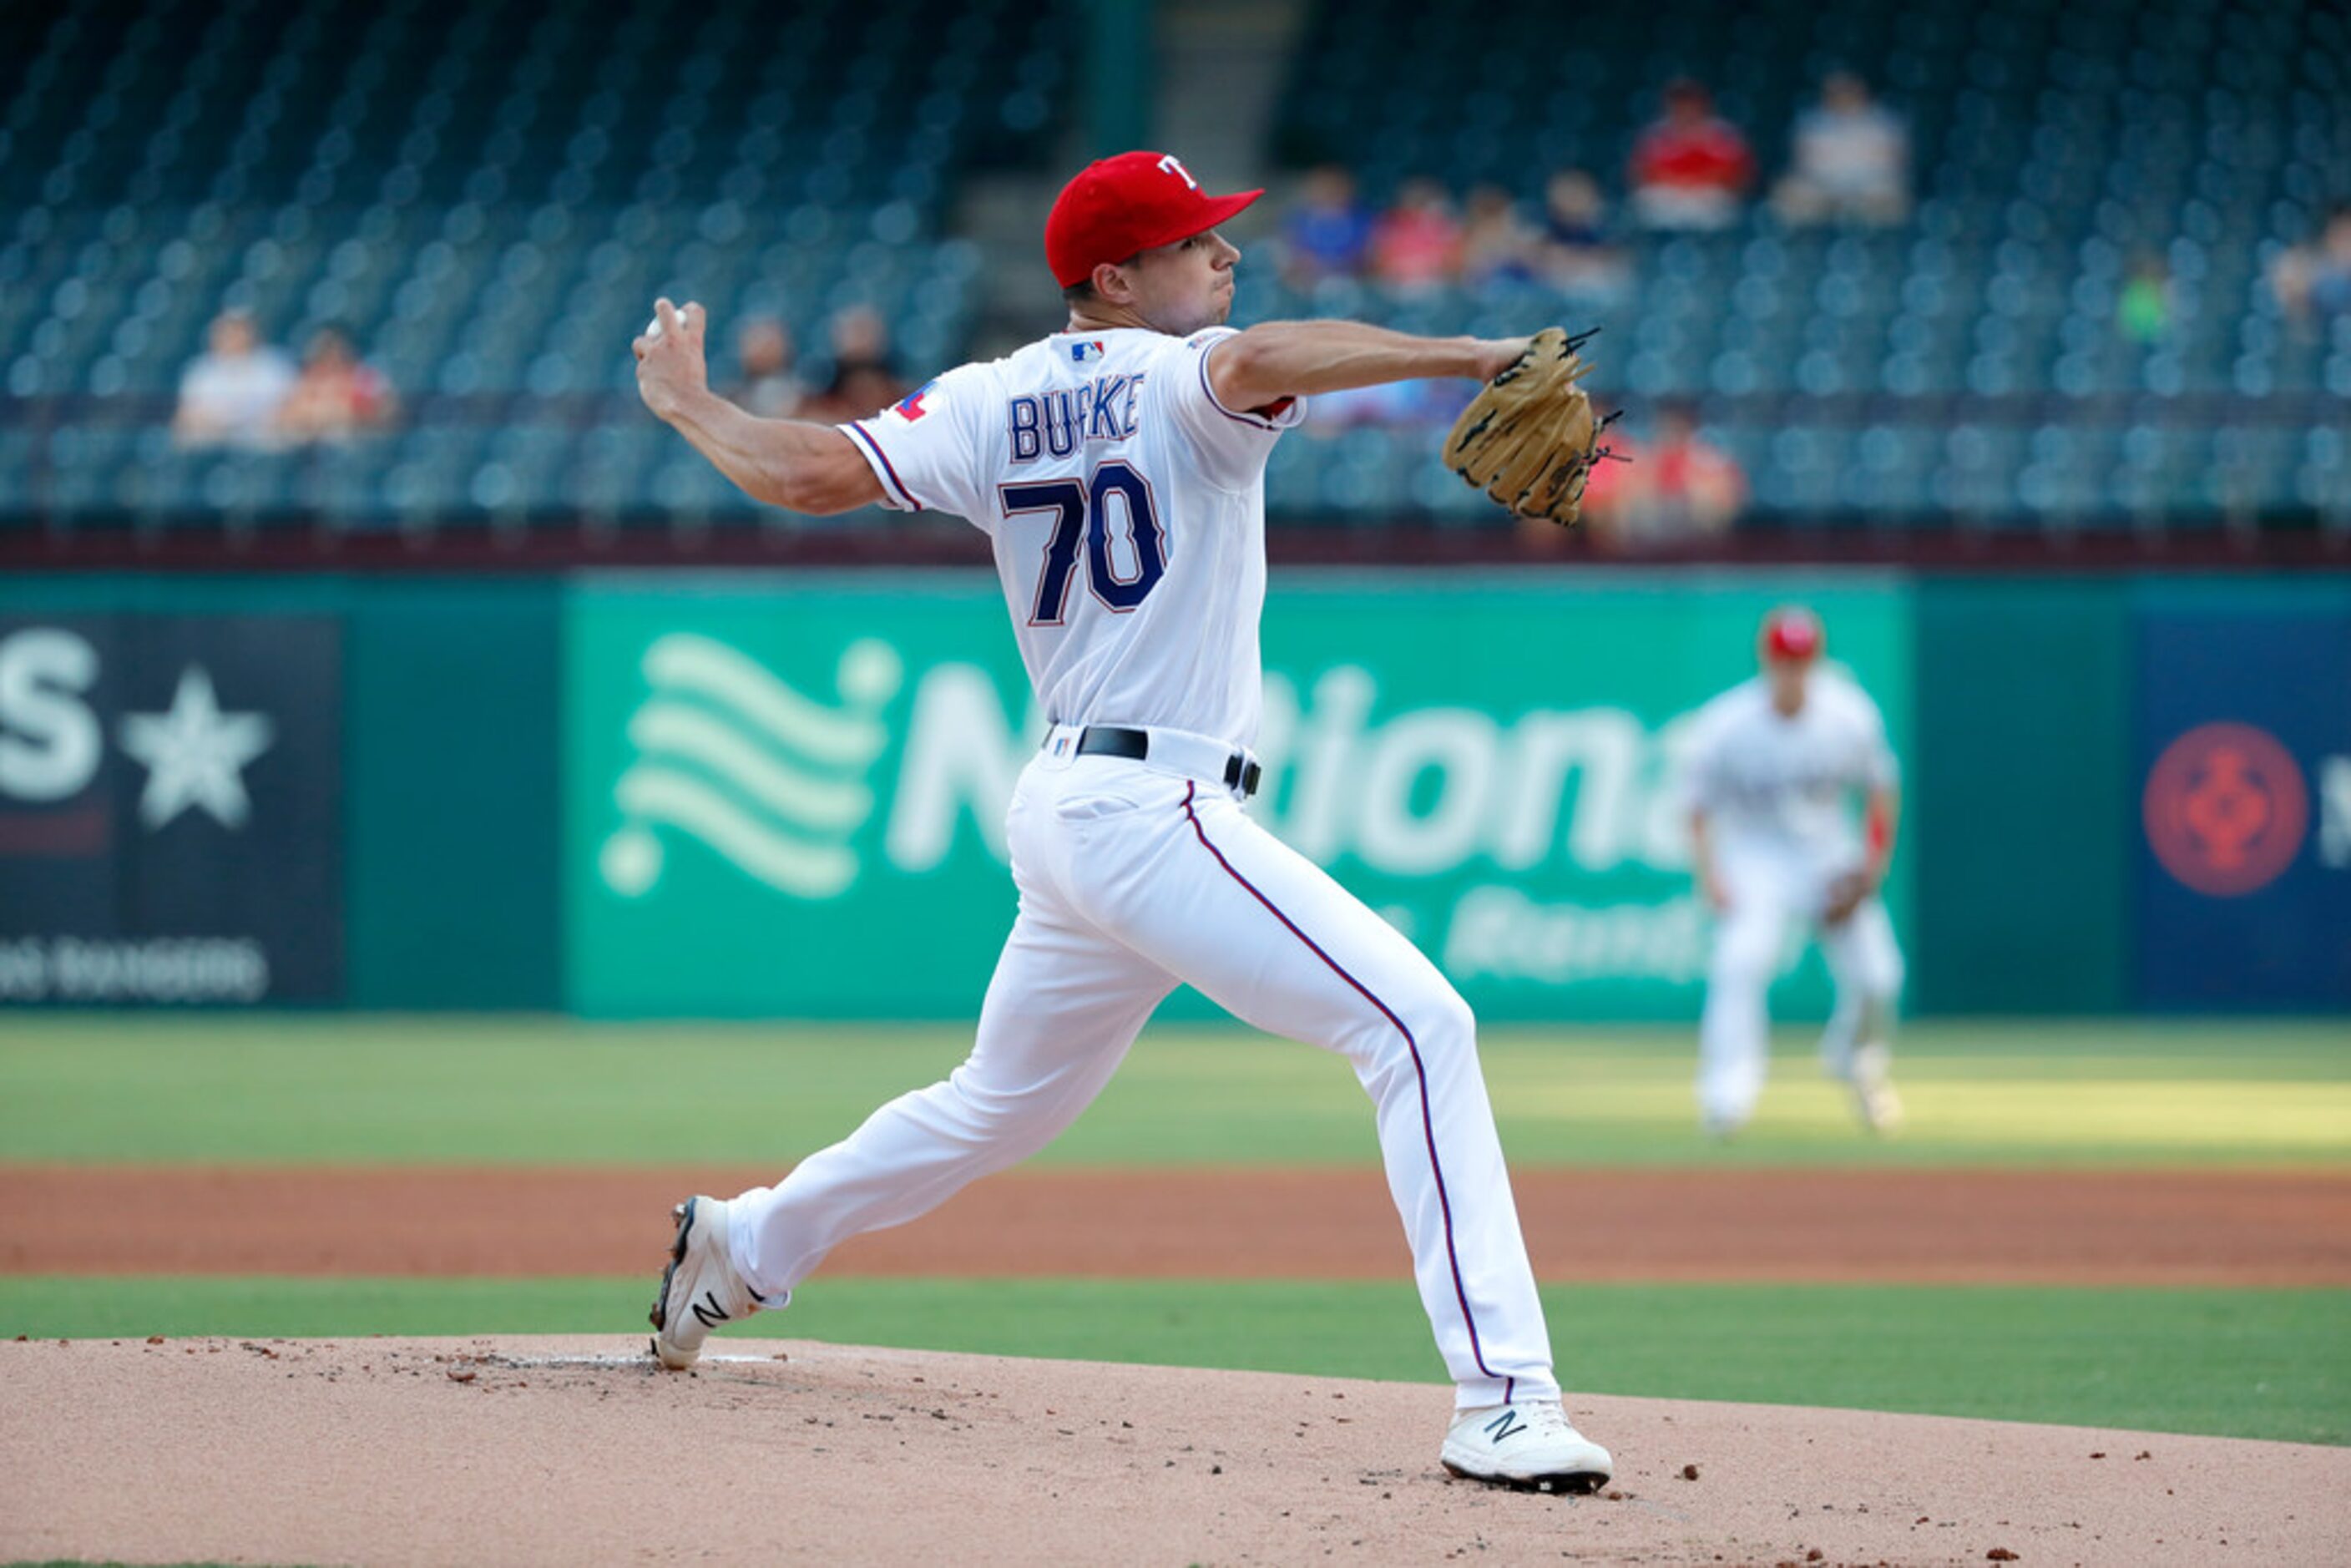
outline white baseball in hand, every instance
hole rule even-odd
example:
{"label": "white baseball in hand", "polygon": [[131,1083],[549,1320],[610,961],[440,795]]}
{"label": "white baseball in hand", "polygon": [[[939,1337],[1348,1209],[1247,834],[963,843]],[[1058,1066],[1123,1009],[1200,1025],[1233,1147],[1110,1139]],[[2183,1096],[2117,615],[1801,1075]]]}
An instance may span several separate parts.
{"label": "white baseball in hand", "polygon": [[[650,339],[658,339],[664,335],[664,326],[658,310],[642,335]],[[683,324],[686,307],[681,306],[676,308],[676,314]]]}

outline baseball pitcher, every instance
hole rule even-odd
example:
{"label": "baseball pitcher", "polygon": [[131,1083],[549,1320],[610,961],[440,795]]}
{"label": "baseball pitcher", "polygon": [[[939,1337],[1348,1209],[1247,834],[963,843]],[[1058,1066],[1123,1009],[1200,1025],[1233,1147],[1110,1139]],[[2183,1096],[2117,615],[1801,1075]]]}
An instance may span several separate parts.
{"label": "baseball pitcher", "polygon": [[[1749,1121],[1763,1084],[1768,1050],[1767,996],[1791,923],[1817,933],[1836,986],[1836,1003],[1820,1046],[1824,1071],[1850,1085],[1859,1118],[1873,1131],[1891,1132],[1902,1114],[1889,1075],[1890,1035],[1903,976],[1903,961],[1879,893],[1892,852],[1898,810],[1897,768],[1876,703],[1845,674],[1818,667],[1825,635],[1816,615],[1792,606],[1768,616],[1758,642],[1761,674],[1714,698],[1698,714],[1686,759],[1696,878],[1717,919],[1701,1033],[1698,1096],[1703,1126],[1715,1136],[1729,1136]],[[1862,828],[1857,835],[1849,805],[1855,791],[1863,797]]]}
{"label": "baseball pitcher", "polygon": [[1428,958],[1321,870],[1264,831],[1243,810],[1259,781],[1259,617],[1266,577],[1262,474],[1270,452],[1314,393],[1427,376],[1490,380],[1482,428],[1455,432],[1446,461],[1512,507],[1571,521],[1597,432],[1565,334],[1502,340],[1432,340],[1338,320],[1228,328],[1239,253],[1218,230],[1262,193],[1209,195],[1176,157],[1138,151],[1092,163],[1067,184],[1046,220],[1045,254],[1070,306],[1067,328],[999,360],[954,368],[881,414],[838,426],[756,419],[707,390],[702,309],[658,302],[655,327],[634,344],[643,401],[753,497],[820,515],[872,505],[960,516],[988,535],[1018,643],[1050,731],[1017,782],[1007,829],[1019,913],[984,999],[971,1056],[944,1082],[899,1098],[773,1186],[684,1202],[653,1320],[654,1354],[670,1368],[689,1366],[715,1326],[776,1307],[847,1237],[914,1219],[973,1180],[1040,1150],[1095,1098],[1162,998],[1186,982],[1250,1025],[1343,1053],[1374,1100],[1386,1176],[1411,1244],[1419,1291],[1458,1396],[1441,1460],[1458,1474],[1531,1490],[1592,1490],[1611,1476],[1611,1457],[1569,1424],[1465,1005]]}

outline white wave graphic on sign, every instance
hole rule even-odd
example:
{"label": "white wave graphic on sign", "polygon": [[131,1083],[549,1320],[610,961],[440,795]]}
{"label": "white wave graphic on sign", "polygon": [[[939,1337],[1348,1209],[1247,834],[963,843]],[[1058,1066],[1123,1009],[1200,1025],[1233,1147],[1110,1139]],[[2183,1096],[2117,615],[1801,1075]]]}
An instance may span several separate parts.
{"label": "white wave graphic on sign", "polygon": [[889,737],[878,714],[904,682],[904,662],[889,644],[865,638],[843,651],[835,677],[844,706],[831,709],[806,696],[735,648],[701,635],[674,632],[653,643],[642,662],[652,693],[629,721],[627,735],[637,755],[614,785],[614,800],[625,821],[602,847],[599,866],[607,885],[626,897],[642,896],[658,883],[666,862],[661,828],[697,840],[745,873],[791,897],[814,901],[838,896],[854,883],[860,863],[849,842],[875,809],[874,795],[862,780]]}
{"label": "white wave graphic on sign", "polygon": [[844,652],[838,674],[842,695],[853,705],[849,712],[831,710],[808,699],[739,651],[698,634],[676,633],[661,638],[648,649],[643,669],[655,692],[702,696],[739,714],[747,724],[818,764],[862,768],[877,755],[887,737],[872,712],[896,692],[904,667],[893,649],[875,640],[862,641]]}
{"label": "white wave graphic on sign", "polygon": [[865,821],[874,806],[872,792],[861,784],[814,778],[774,758],[756,743],[714,716],[656,698],[639,710],[629,725],[628,735],[642,755],[666,754],[699,763],[709,772],[730,780],[756,804],[806,830],[850,832]]}

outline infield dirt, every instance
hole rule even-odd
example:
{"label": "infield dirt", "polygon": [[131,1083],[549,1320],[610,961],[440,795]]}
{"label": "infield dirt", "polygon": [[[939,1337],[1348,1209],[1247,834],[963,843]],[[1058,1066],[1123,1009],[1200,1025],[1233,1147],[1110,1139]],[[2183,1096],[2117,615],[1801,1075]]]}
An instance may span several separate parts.
{"label": "infield dirt", "polygon": [[1574,1402],[1581,1424],[1616,1451],[1616,1485],[1588,1500],[1519,1495],[1449,1479],[1434,1461],[1450,1401],[1442,1387],[763,1342],[757,1355],[718,1354],[684,1376],[655,1371],[632,1342],[604,1339],[92,1342],[0,1344],[0,1558],[434,1563],[670,1561],[895,1563],[1636,1562],[1649,1563],[2337,1563],[2351,1560],[2351,1449],[1850,1412],[1598,1397]]}
{"label": "infield dirt", "polygon": [[[1861,1281],[2074,1285],[2351,1286],[2351,1176],[2330,1172],[2095,1172],[1925,1170],[1576,1171],[1539,1168],[1513,1177],[1537,1272],[1547,1281]],[[668,1244],[670,1204],[695,1191],[726,1195],[775,1178],[774,1171],[403,1167],[214,1167],[0,1165],[0,1273],[500,1277],[651,1273]],[[852,1239],[827,1262],[828,1274],[1165,1278],[1408,1279],[1411,1268],[1393,1205],[1377,1172],[1345,1169],[1020,1170],[978,1183],[914,1224]]]}

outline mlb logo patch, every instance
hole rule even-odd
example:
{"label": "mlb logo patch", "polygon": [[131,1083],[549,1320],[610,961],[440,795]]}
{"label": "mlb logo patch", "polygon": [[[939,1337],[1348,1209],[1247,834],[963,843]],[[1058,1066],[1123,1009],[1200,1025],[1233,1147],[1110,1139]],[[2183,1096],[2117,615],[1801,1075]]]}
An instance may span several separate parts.
{"label": "mlb logo patch", "polygon": [[1106,344],[1100,340],[1084,340],[1069,345],[1073,362],[1083,363],[1092,359],[1099,358],[1106,354]]}

